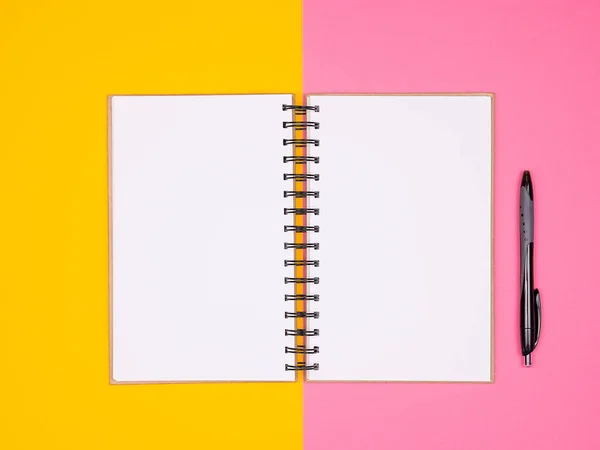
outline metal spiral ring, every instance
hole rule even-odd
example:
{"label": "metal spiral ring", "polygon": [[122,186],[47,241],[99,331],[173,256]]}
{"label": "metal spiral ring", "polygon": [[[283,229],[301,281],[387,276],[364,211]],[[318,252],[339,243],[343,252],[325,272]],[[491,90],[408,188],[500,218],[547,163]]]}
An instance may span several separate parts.
{"label": "metal spiral ring", "polygon": [[319,277],[284,277],[284,283],[287,284],[293,283],[296,284],[305,284],[309,283],[314,284],[319,284]]}
{"label": "metal spiral ring", "polygon": [[320,159],[319,157],[311,156],[284,156],[283,158],[283,162],[286,163],[290,162],[294,162],[298,164],[304,164],[310,162],[312,162],[319,165]]}
{"label": "metal spiral ring", "polygon": [[305,148],[309,145],[319,146],[320,142],[318,139],[299,139],[293,138],[291,139],[283,139],[283,145],[285,146],[290,145],[294,145],[295,148]]}
{"label": "metal spiral ring", "polygon": [[285,267],[292,266],[300,266],[305,267],[310,266],[319,267],[319,260],[284,260],[284,265]]}
{"label": "metal spiral ring", "polygon": [[305,181],[310,180],[319,181],[321,175],[317,174],[296,174],[284,173],[284,180],[290,180]]}
{"label": "metal spiral ring", "polygon": [[313,197],[314,198],[319,198],[319,191],[284,191],[284,198],[290,197],[301,198]]}
{"label": "metal spiral ring", "polygon": [[319,247],[319,243],[284,243],[284,249],[311,249],[318,250],[320,246]]}
{"label": "metal spiral ring", "polygon": [[310,365],[306,365],[306,363],[299,363],[296,365],[290,365],[286,364],[285,366],[285,370],[288,371],[304,371],[315,370],[315,371],[319,369],[319,364],[317,363]]}
{"label": "metal spiral ring", "polygon": [[285,318],[319,318],[319,312],[293,312],[295,313],[289,312],[285,312]]}
{"label": "metal spiral ring", "polygon": [[317,294],[286,294],[285,297],[285,301],[315,301],[315,302],[319,301],[319,295]]}
{"label": "metal spiral ring", "polygon": [[318,336],[319,334],[319,329],[310,330],[304,329],[286,329],[285,331],[285,335],[288,336]]}
{"label": "metal spiral ring", "polygon": [[320,129],[319,128],[320,125],[319,122],[303,121],[284,121],[283,124],[283,128],[292,128],[296,130],[305,130],[308,128]]}
{"label": "metal spiral ring", "polygon": [[308,348],[302,345],[298,345],[297,347],[285,347],[285,353],[306,354],[315,354],[319,353],[319,348],[320,347],[316,346],[312,348]]}
{"label": "metal spiral ring", "polygon": [[304,112],[310,111],[319,112],[320,109],[318,105],[314,106],[304,105],[291,105],[286,104],[282,105],[282,110],[285,111],[289,110],[293,110],[297,113],[300,112]]}
{"label": "metal spiral ring", "polygon": [[290,214],[301,215],[306,215],[310,214],[319,215],[319,208],[284,208],[284,215]]}
{"label": "metal spiral ring", "polygon": [[319,226],[303,226],[289,225],[285,225],[284,228],[284,232],[290,232],[292,231],[298,233],[302,233],[313,232],[318,233],[320,229]]}

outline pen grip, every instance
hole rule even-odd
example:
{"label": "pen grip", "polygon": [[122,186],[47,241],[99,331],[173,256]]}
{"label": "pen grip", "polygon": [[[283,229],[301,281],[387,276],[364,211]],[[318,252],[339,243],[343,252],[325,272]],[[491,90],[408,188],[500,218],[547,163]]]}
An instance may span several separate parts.
{"label": "pen grip", "polygon": [[525,246],[534,241],[534,216],[533,212],[534,210],[532,198],[526,188],[522,187],[520,194],[520,227],[521,249],[523,252]]}

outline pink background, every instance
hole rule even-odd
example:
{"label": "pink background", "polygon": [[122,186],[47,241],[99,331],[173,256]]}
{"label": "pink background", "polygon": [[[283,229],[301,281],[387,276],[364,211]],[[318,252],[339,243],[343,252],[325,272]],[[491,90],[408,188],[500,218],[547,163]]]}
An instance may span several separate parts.
{"label": "pink background", "polygon": [[[487,385],[367,384],[305,384],[305,449],[310,450],[401,449],[405,450],[600,449],[600,203],[600,3],[592,1],[459,1],[304,0],[304,92],[382,92],[483,91],[496,93],[495,218],[495,383]],[[522,169],[532,170],[536,200],[536,283],[541,291],[544,317],[540,347],[534,352],[532,369],[522,367],[518,337],[518,189]]]}

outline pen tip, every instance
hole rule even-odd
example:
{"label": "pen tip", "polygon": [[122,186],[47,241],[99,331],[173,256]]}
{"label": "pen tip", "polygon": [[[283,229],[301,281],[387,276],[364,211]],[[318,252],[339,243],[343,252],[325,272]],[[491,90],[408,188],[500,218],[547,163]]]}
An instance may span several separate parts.
{"label": "pen tip", "polygon": [[524,171],[522,177],[521,188],[525,188],[525,189],[528,194],[530,199],[533,201],[533,189],[530,172],[528,171]]}

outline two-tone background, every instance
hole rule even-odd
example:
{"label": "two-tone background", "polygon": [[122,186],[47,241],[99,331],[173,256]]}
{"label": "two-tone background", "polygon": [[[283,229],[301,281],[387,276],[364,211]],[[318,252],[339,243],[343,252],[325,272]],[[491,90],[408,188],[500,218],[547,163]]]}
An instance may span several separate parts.
{"label": "two-tone background", "polygon": [[[0,444],[1,450],[172,449],[408,450],[599,449],[597,418],[600,414],[600,286],[596,280],[600,269],[600,147],[597,129],[600,122],[600,5],[593,1],[475,1],[341,0],[169,1],[3,1],[0,5]],[[140,93],[381,92],[495,92],[495,384],[223,384],[108,386],[107,95]],[[518,233],[516,215],[521,170],[532,170],[536,192],[536,275],[542,294],[544,326],[533,369],[522,369],[518,338]]]}

